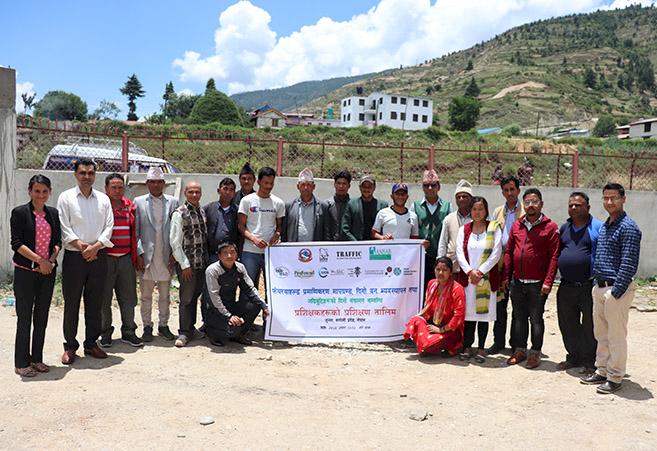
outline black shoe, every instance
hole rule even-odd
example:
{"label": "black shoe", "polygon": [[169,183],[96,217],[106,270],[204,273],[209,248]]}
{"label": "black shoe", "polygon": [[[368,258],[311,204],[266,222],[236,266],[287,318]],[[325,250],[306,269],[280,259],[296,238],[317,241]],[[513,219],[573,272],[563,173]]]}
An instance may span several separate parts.
{"label": "black shoe", "polygon": [[226,343],[225,342],[224,340],[218,338],[216,339],[210,339],[210,343],[215,346],[220,347],[224,347]]}
{"label": "black shoe", "polygon": [[580,383],[590,385],[601,384],[607,381],[607,378],[602,376],[597,373],[594,373],[587,376],[580,378]]}
{"label": "black shoe", "polygon": [[139,347],[143,346],[143,341],[133,333],[129,334],[122,335],[121,340],[122,342],[130,345],[134,347]]}
{"label": "black shoe", "polygon": [[488,355],[497,354],[504,350],[504,346],[501,346],[497,344],[493,344],[493,345],[486,350],[486,351]]}
{"label": "black shoe", "polygon": [[111,335],[104,335],[100,337],[99,343],[100,347],[104,348],[108,348],[112,346],[112,340]]}
{"label": "black shoe", "polygon": [[579,374],[588,375],[595,373],[596,369],[595,367],[589,366],[584,366],[579,370]]}
{"label": "black shoe", "polygon": [[617,383],[607,380],[607,381],[597,387],[596,391],[600,394],[609,394],[613,393],[617,391],[621,388],[621,383]]}
{"label": "black shoe", "polygon": [[151,326],[145,326],[144,325],[142,338],[143,342],[152,342],[154,338],[153,335],[153,327]]}
{"label": "black shoe", "polygon": [[170,341],[175,339],[176,338],[172,332],[170,330],[168,326],[159,326],[158,329],[158,335]]}
{"label": "black shoe", "polygon": [[192,338],[193,340],[202,339],[206,337],[205,326],[202,326],[198,329],[193,330],[192,334]]}
{"label": "black shoe", "polygon": [[232,341],[239,343],[246,346],[249,346],[253,344],[252,340],[251,340],[247,337],[244,335],[240,335],[240,336],[233,338]]}

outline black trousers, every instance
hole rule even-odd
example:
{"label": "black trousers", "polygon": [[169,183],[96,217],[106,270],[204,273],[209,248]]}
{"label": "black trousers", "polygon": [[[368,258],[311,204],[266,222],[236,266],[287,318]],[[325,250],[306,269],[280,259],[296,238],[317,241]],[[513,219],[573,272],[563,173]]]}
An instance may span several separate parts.
{"label": "black trousers", "polygon": [[[43,275],[37,272],[27,270],[20,268],[15,268],[13,285],[15,297],[15,305],[17,317],[17,324],[15,342],[15,368],[26,368],[32,363],[43,363],[43,349],[50,305],[54,288],[56,272],[54,269],[50,275]],[[31,339],[31,353],[30,350],[30,337]]]}
{"label": "black trousers", "polygon": [[557,310],[559,326],[567,353],[566,360],[571,363],[593,369],[595,360],[597,344],[594,335],[592,310],[593,306],[592,293],[592,283],[589,281],[581,283],[572,283],[562,280],[557,293]]}
{"label": "black trousers", "polygon": [[531,324],[531,333],[532,351],[540,352],[542,348],[544,337],[544,321],[543,319],[544,307],[547,297],[541,293],[542,282],[534,283],[523,283],[517,280],[512,280],[510,292],[513,310],[512,315],[513,327],[514,331],[513,336],[513,345],[517,350],[522,350],[526,349],[530,330],[529,323]]}
{"label": "black trousers", "polygon": [[472,347],[475,337],[475,329],[477,330],[478,342],[478,349],[484,349],[485,343],[489,328],[489,323],[480,321],[465,321],[464,326],[464,342],[463,347],[464,349]]}
{"label": "black trousers", "polygon": [[64,318],[63,327],[65,340],[64,345],[64,350],[75,350],[79,348],[79,343],[76,338],[78,329],[80,305],[82,298],[84,302],[85,338],[83,344],[84,348],[92,348],[97,346],[97,340],[101,333],[101,312],[107,269],[106,255],[104,250],[100,250],[97,255],[97,259],[91,262],[86,262],[80,252],[66,250],[64,256],[62,267],[62,291],[64,299]]}
{"label": "black trousers", "polygon": [[193,276],[189,282],[182,279],[182,271],[179,265],[175,264],[179,282],[179,296],[180,300],[179,309],[179,335],[183,335],[191,339],[195,326],[197,318],[197,310],[198,300],[202,293],[205,285],[205,269],[192,269]]}
{"label": "black trousers", "polygon": [[[493,331],[494,345],[504,349],[506,346],[506,338],[508,323],[508,311],[509,291],[504,292],[504,298],[496,303],[496,321],[494,322]],[[515,348],[513,337],[514,333],[513,320],[510,329],[510,337],[509,342],[511,349]]]}
{"label": "black trousers", "polygon": [[213,308],[209,308],[207,312],[206,332],[211,339],[222,339],[238,337],[248,332],[261,310],[260,305],[248,300],[241,300],[237,302],[225,302],[225,306],[231,314],[240,317],[244,320],[244,324],[236,327],[229,324],[228,319],[221,315]]}

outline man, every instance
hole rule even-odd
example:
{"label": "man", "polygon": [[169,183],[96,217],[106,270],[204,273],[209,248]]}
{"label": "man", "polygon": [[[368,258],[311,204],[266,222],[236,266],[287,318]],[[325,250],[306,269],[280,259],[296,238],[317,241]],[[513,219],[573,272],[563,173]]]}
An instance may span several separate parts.
{"label": "man", "polygon": [[454,194],[457,207],[457,211],[448,214],[444,219],[437,249],[438,257],[445,256],[449,257],[453,263],[453,270],[454,278],[457,279],[460,268],[456,259],[456,246],[457,236],[459,228],[465,224],[472,222],[470,214],[472,199],[472,185],[467,181],[462,179],[457,183]]}
{"label": "man", "polygon": [[[510,366],[527,360],[526,368],[531,369],[538,367],[541,361],[541,352],[544,335],[544,305],[551,290],[557,269],[560,243],[558,225],[542,213],[543,204],[541,192],[535,188],[525,190],[523,201],[526,214],[512,225],[504,257],[505,278],[502,288],[506,290],[511,281],[510,292],[512,304],[513,344],[515,351],[507,361]],[[531,323],[531,335],[532,347],[527,357],[527,344],[529,332],[528,319]]]}
{"label": "man", "polygon": [[623,186],[617,183],[607,183],[603,189],[603,205],[609,216],[600,229],[593,270],[594,284],[592,293],[594,330],[597,341],[596,359],[595,363],[596,371],[589,376],[582,378],[581,382],[587,384],[599,384],[597,392],[603,394],[613,393],[621,388],[621,383],[626,371],[627,351],[627,330],[629,311],[636,287],[632,279],[638,268],[640,250],[641,232],[638,226],[624,211],[625,193]]}
{"label": "man", "polygon": [[[406,208],[406,202],[408,198],[408,186],[402,183],[395,183],[392,188],[391,198],[393,202],[392,206],[381,209],[377,214],[371,232],[371,238],[377,240],[407,239],[412,238],[419,238],[417,215]],[[424,241],[425,242],[427,246],[429,242]]]}
{"label": "man", "polygon": [[137,260],[137,269],[140,273],[141,303],[140,307],[143,326],[143,332],[142,341],[147,342],[153,341],[152,302],[153,291],[156,285],[158,290],[158,303],[159,315],[158,334],[169,341],[175,338],[168,326],[168,322],[170,315],[170,289],[171,271],[173,262],[169,240],[170,222],[173,212],[179,205],[178,199],[163,193],[165,185],[164,175],[159,167],[151,167],[147,174],[146,183],[149,193],[135,198],[134,203],[136,208]]}
{"label": "man", "polygon": [[285,216],[282,229],[282,242],[327,241],[332,239],[330,234],[329,217],[326,204],[317,200],[313,194],[315,187],[314,178],[312,172],[309,168],[306,168],[299,173],[297,187],[300,195],[295,199],[285,204]]}
{"label": "man", "polygon": [[334,196],[326,201],[329,215],[329,224],[331,239],[334,241],[339,241],[343,240],[341,228],[341,222],[346,206],[350,199],[349,193],[352,177],[348,170],[343,170],[338,172],[334,176],[334,186],[335,192]]}
{"label": "man", "polygon": [[[276,173],[271,167],[262,167],[258,174],[258,191],[248,195],[241,200],[238,211],[238,228],[244,239],[244,247],[241,257],[241,261],[257,289],[259,283],[260,273],[264,271],[264,249],[269,245],[276,245],[281,239],[283,219],[285,215],[285,205],[283,201],[272,193],[275,181]],[[240,299],[247,299],[241,295]]]}
{"label": "man", "polygon": [[593,306],[592,293],[592,271],[599,231],[602,223],[591,215],[588,195],[582,192],[574,192],[569,196],[568,207],[569,220],[560,227],[561,250],[558,263],[561,279],[557,294],[557,310],[559,326],[567,353],[566,359],[557,365],[558,370],[565,370],[579,366],[583,367],[582,373],[591,374],[594,370],[595,353],[597,344],[594,337],[592,310]]}
{"label": "man", "polygon": [[374,177],[365,174],[360,181],[359,185],[361,197],[349,200],[345,209],[341,224],[341,228],[344,239],[348,241],[361,241],[370,239],[372,227],[374,223],[377,213],[382,209],[388,207],[388,202],[374,198],[374,192],[376,188],[376,183]]}
{"label": "man", "polygon": [[239,176],[240,190],[235,194],[233,202],[237,208],[238,207],[242,199],[248,195],[255,192],[254,187],[255,182],[256,178],[255,172],[248,161],[240,171]]}
{"label": "man", "polygon": [[137,302],[135,269],[137,252],[135,226],[135,213],[136,209],[132,202],[124,196],[125,186],[123,177],[117,173],[112,173],[105,178],[105,191],[110,200],[113,213],[113,228],[111,238],[113,247],[107,250],[107,271],[101,311],[102,324],[100,346],[109,348],[112,344],[112,334],[114,330],[112,323],[112,299],[115,292],[120,311],[121,319],[121,341],[135,347],[143,346],[143,342],[135,333],[137,327],[134,320]]}
{"label": "man", "polygon": [[61,224],[62,242],[65,252],[62,268],[62,290],[65,304],[63,326],[65,341],[62,363],[68,365],[74,362],[79,344],[76,338],[78,327],[81,296],[84,300],[85,326],[84,354],[103,360],[108,355],[96,344],[101,332],[101,307],[107,268],[106,254],[104,249],[113,247],[111,240],[113,224],[112,206],[107,195],[93,188],[96,172],[96,166],[92,160],[81,158],[74,163],[74,173],[77,183],[76,187],[65,191],[59,196],[57,207]]}
{"label": "man", "polygon": [[[511,175],[501,178],[500,185],[502,194],[505,199],[505,203],[494,210],[493,218],[500,226],[502,230],[502,241],[503,253],[506,249],[509,235],[513,223],[525,214],[523,203],[519,199],[520,191],[519,187],[520,183],[517,177]],[[488,354],[497,354],[506,348],[506,337],[508,313],[507,313],[509,294],[507,289],[502,292],[498,293],[498,300],[496,306],[496,319],[493,330],[494,340],[493,344],[487,351]],[[503,258],[500,258],[499,267],[500,274],[503,274]],[[513,352],[515,351],[512,337],[510,344]],[[513,333],[513,324],[511,327],[511,336]]]}
{"label": "man", "polygon": [[[227,338],[245,345],[253,344],[246,335],[258,314],[262,309],[264,318],[268,317],[269,311],[265,303],[260,297],[243,264],[237,262],[237,248],[235,244],[227,242],[221,244],[218,248],[219,261],[210,265],[205,272],[210,301],[207,315],[206,330],[211,343],[217,346],[224,346]],[[236,302],[236,291],[239,286],[242,299]]]}
{"label": "man", "polygon": [[203,291],[205,280],[205,272],[208,262],[208,242],[206,218],[204,209],[200,205],[200,200],[202,196],[202,189],[200,183],[193,181],[186,184],[184,191],[186,201],[173,212],[171,220],[170,239],[172,254],[176,262],[176,271],[179,282],[179,328],[178,337],[175,342],[175,347],[185,347],[193,337],[196,331],[195,326],[197,314],[197,302]]}
{"label": "man", "polygon": [[435,278],[434,272],[434,268],[438,253],[438,244],[442,229],[443,221],[450,212],[451,208],[450,202],[444,200],[439,197],[440,187],[440,179],[434,169],[424,171],[422,187],[424,194],[424,198],[420,201],[415,201],[409,209],[416,214],[418,218],[419,237],[429,242],[429,246],[425,255],[425,277],[424,284],[425,292],[429,280]]}

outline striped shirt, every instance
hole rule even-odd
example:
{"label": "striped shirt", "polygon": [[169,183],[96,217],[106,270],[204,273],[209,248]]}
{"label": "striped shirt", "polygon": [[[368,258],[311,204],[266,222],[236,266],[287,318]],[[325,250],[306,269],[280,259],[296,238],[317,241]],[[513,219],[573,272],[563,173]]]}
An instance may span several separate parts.
{"label": "striped shirt", "polygon": [[640,245],[642,234],[637,224],[623,212],[615,221],[610,223],[608,218],[600,229],[594,263],[593,276],[596,281],[613,281],[612,296],[619,299],[626,291],[638,269]]}
{"label": "striped shirt", "polygon": [[112,230],[111,241],[115,246],[107,250],[107,255],[115,257],[119,257],[129,254],[131,250],[130,213],[129,207],[125,206],[113,209],[114,225]]}

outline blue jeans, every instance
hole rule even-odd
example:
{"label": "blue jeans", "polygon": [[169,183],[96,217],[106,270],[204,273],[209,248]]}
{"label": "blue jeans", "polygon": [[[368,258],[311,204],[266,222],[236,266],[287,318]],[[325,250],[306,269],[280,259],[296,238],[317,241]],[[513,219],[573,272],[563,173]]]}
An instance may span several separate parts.
{"label": "blue jeans", "polygon": [[[258,288],[261,270],[264,278],[265,265],[265,261],[264,254],[258,254],[244,251],[242,254],[240,259],[242,264],[245,266],[247,273],[251,279],[257,291]],[[240,300],[247,300],[241,296],[242,294],[240,294]]]}

